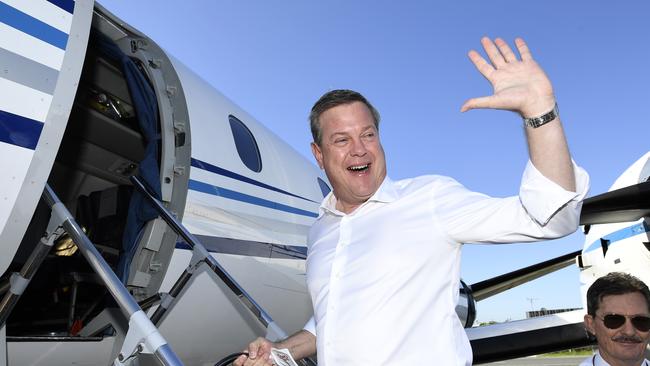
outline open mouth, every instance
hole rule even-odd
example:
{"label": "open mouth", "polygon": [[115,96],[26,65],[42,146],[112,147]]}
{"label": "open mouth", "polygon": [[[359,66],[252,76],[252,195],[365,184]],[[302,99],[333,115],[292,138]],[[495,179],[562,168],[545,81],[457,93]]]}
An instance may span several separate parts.
{"label": "open mouth", "polygon": [[360,173],[368,171],[369,168],[371,164],[369,162],[368,164],[350,166],[346,169],[354,173]]}

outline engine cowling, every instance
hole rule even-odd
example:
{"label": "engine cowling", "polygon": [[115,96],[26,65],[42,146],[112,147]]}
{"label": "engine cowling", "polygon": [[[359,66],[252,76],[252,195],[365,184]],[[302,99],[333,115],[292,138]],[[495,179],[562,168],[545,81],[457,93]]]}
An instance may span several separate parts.
{"label": "engine cowling", "polygon": [[474,298],[471,290],[468,285],[461,280],[460,282],[458,302],[455,308],[455,310],[464,328],[471,328],[476,318],[476,302]]}

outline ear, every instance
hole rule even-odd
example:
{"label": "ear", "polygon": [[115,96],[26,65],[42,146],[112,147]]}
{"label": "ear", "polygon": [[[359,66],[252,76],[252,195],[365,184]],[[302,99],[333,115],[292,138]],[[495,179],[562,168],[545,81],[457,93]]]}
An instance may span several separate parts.
{"label": "ear", "polygon": [[594,319],[591,315],[587,314],[584,317],[585,330],[592,335],[595,335],[594,323]]}
{"label": "ear", "polygon": [[315,142],[311,142],[311,147],[312,153],[318,164],[321,169],[324,169],[323,164],[323,158],[321,148]]}

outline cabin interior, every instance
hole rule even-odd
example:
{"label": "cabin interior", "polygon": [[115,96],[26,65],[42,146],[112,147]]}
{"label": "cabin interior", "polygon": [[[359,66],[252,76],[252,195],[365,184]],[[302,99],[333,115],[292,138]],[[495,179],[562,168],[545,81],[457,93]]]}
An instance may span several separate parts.
{"label": "cabin interior", "polygon": [[[136,117],[136,111],[122,65],[107,55],[98,39],[101,35],[92,30],[81,78],[63,140],[48,180],[49,184],[78,222],[107,262],[117,273],[123,249],[122,241],[133,188],[128,177],[138,172],[139,165],[145,156],[147,143]],[[107,307],[116,307],[115,302],[69,236],[62,236],[55,244],[11,314],[7,322],[7,336],[16,338],[61,337],[75,336],[86,323]],[[15,258],[6,275],[19,270],[45,232],[51,212],[41,200]],[[134,58],[135,63],[146,77],[142,64]]]}

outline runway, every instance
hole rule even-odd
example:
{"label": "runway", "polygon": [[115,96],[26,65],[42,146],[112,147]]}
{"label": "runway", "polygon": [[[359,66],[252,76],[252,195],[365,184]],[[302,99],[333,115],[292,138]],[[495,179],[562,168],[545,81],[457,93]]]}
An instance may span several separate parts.
{"label": "runway", "polygon": [[483,365],[496,366],[575,366],[579,365],[581,361],[585,359],[588,356],[572,356],[568,357],[530,357],[496,362]]}

